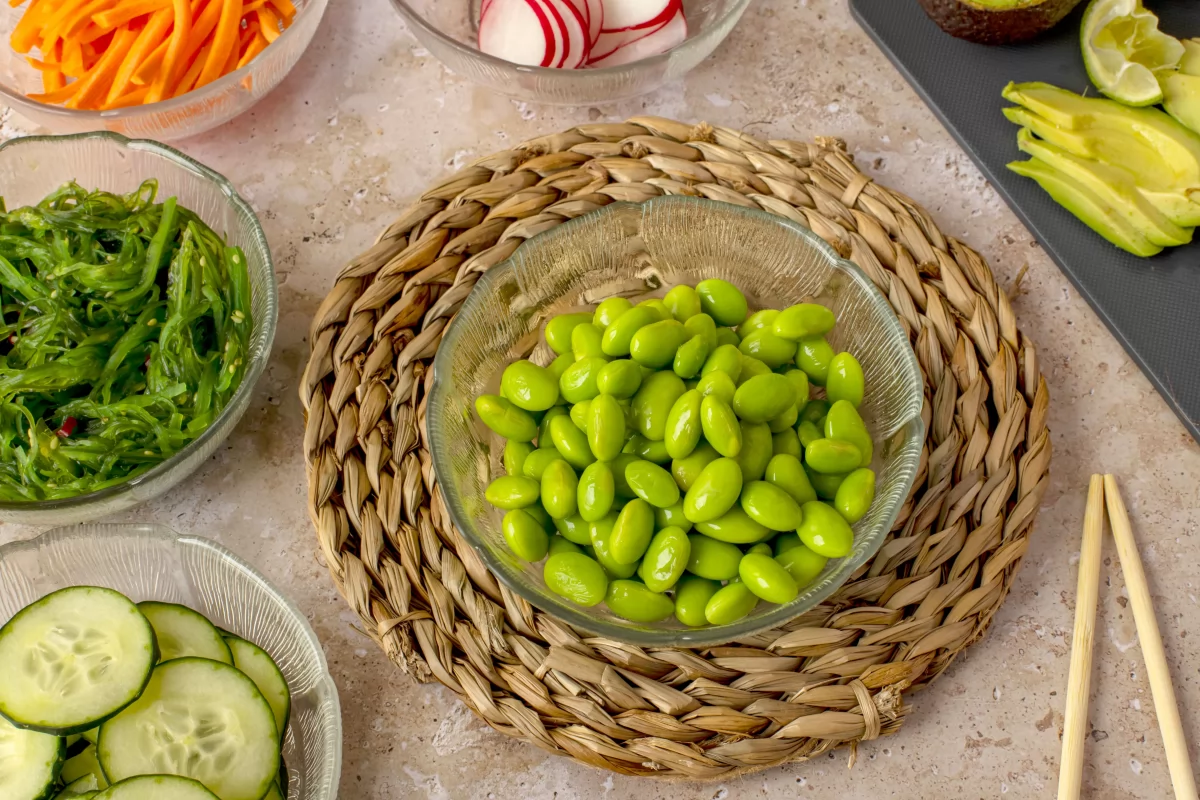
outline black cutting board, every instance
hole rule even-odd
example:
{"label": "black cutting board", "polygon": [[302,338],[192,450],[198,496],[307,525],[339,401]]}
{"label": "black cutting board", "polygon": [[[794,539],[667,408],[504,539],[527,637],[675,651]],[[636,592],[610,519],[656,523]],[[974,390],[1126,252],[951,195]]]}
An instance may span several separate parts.
{"label": "black cutting board", "polygon": [[[958,40],[941,31],[914,0],[849,0],[855,17],[952,133],[1157,388],[1193,436],[1200,442],[1200,240],[1145,260],[1119,251],[1053,202],[1034,182],[1006,170],[1006,163],[1023,158],[1016,146],[1017,127],[1003,117],[1001,91],[1009,81],[1042,81],[1096,96],[1083,67],[1077,33],[1085,2],[1056,28],[1033,42],[1011,46],[985,46]],[[1196,0],[1146,0],[1145,6],[1160,16],[1162,30],[1180,37],[1200,36],[1200,3]]]}

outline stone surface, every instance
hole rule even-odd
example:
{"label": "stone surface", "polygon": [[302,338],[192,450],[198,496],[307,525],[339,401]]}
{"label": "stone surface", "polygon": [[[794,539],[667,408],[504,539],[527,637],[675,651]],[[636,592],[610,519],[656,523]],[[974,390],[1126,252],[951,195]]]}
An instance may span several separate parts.
{"label": "stone surface", "polygon": [[[1189,737],[1200,742],[1200,573],[1200,451],[1136,367],[932,115],[851,19],[844,0],[788,0],[755,3],[726,43],[684,81],[635,101],[595,108],[536,108],[492,95],[447,72],[413,38],[385,0],[333,3],[311,49],[291,76],[253,111],[209,134],[179,143],[182,149],[230,177],[259,211],[276,256],[282,303],[275,353],[250,410],[223,450],[169,497],[125,515],[216,538],[258,566],[305,611],[324,644],[346,719],[342,798],[579,798],[620,800],[827,797],[1051,798],[1055,794],[1082,514],[1088,474],[1107,470],[1120,476],[1144,555]],[[589,120],[615,120],[642,113],[725,124],[767,138],[843,137],[870,176],[923,202],[945,231],[983,252],[1004,287],[1029,267],[1014,305],[1021,327],[1037,344],[1051,392],[1052,479],[1024,565],[990,632],[931,687],[911,698],[915,709],[898,735],[862,746],[854,770],[846,770],[846,751],[731,781],[703,784],[641,782],[579,766],[492,732],[440,685],[417,686],[389,663],[365,635],[327,577],[306,512],[297,381],[307,355],[306,326],[341,263],[367,246],[414,194],[451,169],[523,139]],[[1167,797],[1170,787],[1149,691],[1114,547],[1105,545],[1084,795],[1114,800]],[[3,135],[29,130],[19,118],[4,112]],[[0,544],[37,531],[3,524]]]}

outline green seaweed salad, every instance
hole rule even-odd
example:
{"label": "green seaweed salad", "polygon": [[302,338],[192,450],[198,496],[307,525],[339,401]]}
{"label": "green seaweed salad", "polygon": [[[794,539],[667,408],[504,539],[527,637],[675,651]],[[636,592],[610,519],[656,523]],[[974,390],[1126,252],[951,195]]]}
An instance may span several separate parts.
{"label": "green seaweed salad", "polygon": [[127,196],[84,189],[72,181],[34,205],[8,212],[0,198],[0,425],[0,501],[34,501],[82,495],[126,481],[170,457],[200,435],[228,404],[246,372],[251,328],[251,295],[245,255],[173,198],[156,203],[157,181],[149,180]]}

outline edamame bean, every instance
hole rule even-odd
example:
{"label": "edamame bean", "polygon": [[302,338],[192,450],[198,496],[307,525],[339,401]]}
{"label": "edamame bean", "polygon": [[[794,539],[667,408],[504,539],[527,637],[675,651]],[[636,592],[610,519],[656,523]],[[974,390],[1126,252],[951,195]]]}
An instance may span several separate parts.
{"label": "edamame bean", "polygon": [[736,545],[716,540],[701,534],[689,534],[690,554],[686,570],[700,577],[716,581],[728,580],[738,575],[738,565],[743,555],[741,551]]}
{"label": "edamame bean", "polygon": [[715,625],[729,624],[749,614],[758,603],[758,599],[742,581],[728,584],[720,589],[709,599],[705,609],[705,616],[709,623]]}
{"label": "edamame bean", "polygon": [[758,553],[748,553],[739,563],[739,575],[743,584],[760,599],[777,604],[784,604],[794,600],[798,593],[798,585],[789,572],[769,555]]}
{"label": "edamame bean", "polygon": [[597,376],[597,389],[602,394],[607,394],[619,399],[633,397],[641,385],[643,377],[642,370],[636,362],[628,359],[618,359],[605,364],[600,370]]}
{"label": "edamame bean", "polygon": [[772,454],[775,455],[785,454],[790,455],[798,459],[802,457],[802,449],[796,432],[789,429],[772,435]]}
{"label": "edamame bean", "polygon": [[527,442],[533,440],[538,432],[538,424],[528,412],[519,408],[503,397],[492,395],[480,395],[475,401],[476,412],[485,425],[498,435],[506,439]]}
{"label": "edamame bean", "polygon": [[818,429],[815,423],[806,420],[800,422],[796,428],[797,436],[802,447],[807,447],[814,441],[824,438],[822,431]]}
{"label": "edamame bean", "polygon": [[553,520],[545,510],[540,503],[535,503],[520,509],[536,519],[548,533],[552,532],[556,530],[555,520]]}
{"label": "edamame bean", "polygon": [[697,447],[703,431],[701,421],[701,412],[702,396],[698,390],[688,390],[675,401],[667,418],[664,439],[666,450],[672,459],[684,459]]}
{"label": "edamame bean", "polygon": [[561,416],[555,418],[550,425],[550,434],[555,447],[572,468],[582,469],[596,460],[590,448],[587,436],[571,420],[569,416]]}
{"label": "edamame bean", "polygon": [[610,542],[610,553],[613,559],[622,564],[633,564],[645,553],[654,531],[654,520],[653,507],[640,497],[629,501],[620,512],[613,527]]}
{"label": "edamame bean", "polygon": [[701,627],[708,624],[705,614],[705,607],[712,596],[720,587],[719,582],[692,575],[684,575],[675,587],[675,616],[682,623],[690,627]]}
{"label": "edamame bean", "polygon": [[831,406],[825,417],[824,432],[826,438],[849,442],[858,448],[861,454],[859,466],[869,466],[873,455],[873,442],[864,422],[851,402],[847,400],[839,400]]}
{"label": "edamame bean", "polygon": [[544,334],[547,344],[554,353],[560,356],[572,352],[572,331],[581,324],[592,322],[592,314],[585,312],[571,313],[557,315],[547,322],[544,329]]}
{"label": "edamame bean", "polygon": [[732,346],[736,348],[740,343],[740,339],[733,328],[717,328],[716,341],[716,347],[727,345]]}
{"label": "edamame bean", "polygon": [[633,360],[642,365],[657,369],[672,365],[677,351],[690,338],[682,323],[673,319],[667,319],[644,326],[635,332],[630,343],[630,355]]}
{"label": "edamame bean", "polygon": [[568,517],[577,512],[578,479],[570,464],[565,461],[556,461],[547,466],[543,474],[540,487],[542,505],[550,516],[556,519]]}
{"label": "edamame bean", "polygon": [[805,450],[805,463],[815,471],[825,474],[842,474],[847,473],[860,465],[862,458],[861,451],[854,445],[846,441],[835,439],[823,438],[812,442]]}
{"label": "edamame bean", "polygon": [[663,371],[654,373],[643,380],[642,386],[634,397],[631,406],[638,433],[654,442],[664,440],[667,421],[670,411],[674,404],[685,391],[682,379],[672,372]]}
{"label": "edamame bean", "polygon": [[539,483],[523,476],[516,476],[506,475],[494,479],[485,490],[485,498],[490,504],[505,510],[519,509],[537,502],[540,490]]}
{"label": "edamame bean", "polygon": [[611,357],[626,356],[630,355],[630,347],[634,334],[641,328],[656,322],[661,318],[655,309],[644,306],[635,306],[616,318],[605,328],[601,344],[603,353]]}
{"label": "edamame bean", "polygon": [[587,607],[595,606],[606,598],[609,583],[602,567],[597,561],[581,553],[559,553],[548,558],[543,567],[543,577],[548,589],[579,605]]}
{"label": "edamame bean", "polygon": [[702,398],[701,409],[701,424],[705,439],[723,456],[732,458],[738,455],[743,445],[742,430],[737,417],[730,406],[713,395]]}
{"label": "edamame bean", "polygon": [[822,426],[818,422],[827,415],[831,406],[829,402],[819,398],[810,400],[801,410],[798,418],[800,422],[807,421],[817,425],[819,430]]}
{"label": "edamame bean", "polygon": [[550,371],[527,360],[523,359],[510,363],[502,373],[500,394],[518,407],[527,411],[544,411],[557,403],[559,398],[559,389],[557,381]]}
{"label": "edamame bean", "polygon": [[586,420],[587,439],[590,449],[598,460],[607,461],[614,459],[621,451],[624,445],[626,433],[625,414],[617,400],[610,395],[601,394],[589,402]]}
{"label": "edamame bean", "polygon": [[547,410],[543,415],[539,425],[537,440],[537,446],[541,449],[553,449],[554,445],[549,430],[550,424],[556,417],[569,415],[567,408],[560,406],[556,406]]}
{"label": "edamame bean", "polygon": [[853,532],[848,524],[834,508],[820,501],[813,501],[802,505],[804,519],[797,532],[804,545],[818,554],[830,558],[838,558],[848,556],[853,548]]}
{"label": "edamame bean", "polygon": [[837,489],[834,500],[834,507],[848,523],[854,524],[865,516],[871,505],[875,496],[876,484],[876,475],[871,469],[861,468],[851,472]]}
{"label": "edamame bean", "polygon": [[797,347],[795,342],[776,336],[771,330],[761,329],[751,333],[742,340],[738,349],[746,356],[754,357],[766,364],[769,369],[775,369],[792,361],[796,357]]}
{"label": "edamame bean", "polygon": [[834,353],[829,343],[821,336],[801,339],[796,357],[796,363],[805,373],[811,382],[819,386],[825,386]]}
{"label": "edamame bean", "polygon": [[605,356],[601,348],[603,329],[592,323],[584,323],[575,327],[572,333],[572,354],[577,361],[587,358],[604,358]]}
{"label": "edamame bean", "polygon": [[785,454],[779,454],[772,457],[764,474],[765,479],[770,483],[784,490],[800,505],[817,499],[817,495],[798,457]]}
{"label": "edamame bean", "polygon": [[549,545],[549,537],[540,523],[523,510],[515,509],[507,512],[502,520],[501,530],[506,542],[511,550],[519,557],[530,562],[537,562],[546,556]]}
{"label": "edamame bean", "polygon": [[772,330],[775,335],[786,339],[797,340],[824,335],[834,328],[837,320],[833,312],[823,305],[812,303],[801,303],[782,310],[773,322]]}
{"label": "edamame bean", "polygon": [[579,514],[585,521],[591,522],[601,518],[608,514],[612,507],[615,499],[615,481],[610,464],[603,461],[596,461],[585,468],[579,478],[577,488],[577,503]]}
{"label": "edamame bean", "polygon": [[694,336],[698,335],[702,337],[709,346],[710,350],[717,346],[717,328],[716,324],[708,314],[698,313],[687,319],[684,324],[689,333]]}
{"label": "edamame bean", "polygon": [[701,369],[701,378],[716,370],[723,372],[729,376],[732,381],[736,382],[741,373],[743,356],[734,344],[722,344],[715,348],[709,355]]}
{"label": "edamame bean", "polygon": [[792,383],[796,393],[796,403],[798,410],[803,408],[809,400],[809,383],[807,375],[801,369],[789,369],[783,373]]}
{"label": "edamame bean", "polygon": [[694,335],[678,348],[675,354],[672,367],[674,372],[682,378],[689,379],[697,376],[706,360],[711,347],[702,335]]}
{"label": "edamame bean", "polygon": [[630,580],[615,580],[610,583],[605,599],[606,604],[611,611],[618,616],[631,621],[645,623],[653,623],[672,615],[674,611],[674,603],[670,597],[652,591],[642,583]]}
{"label": "edamame bean", "polygon": [[821,473],[806,465],[805,472],[811,483],[818,497],[824,500],[833,500],[838,489],[848,473],[832,474]]}
{"label": "edamame bean", "polygon": [[670,462],[671,458],[666,448],[665,441],[651,441],[636,433],[631,435],[625,447],[625,451],[634,455],[641,459],[657,464],[666,464]]}
{"label": "edamame bean", "polygon": [[712,395],[726,403],[731,404],[736,393],[736,387],[734,382],[727,373],[719,370],[713,370],[707,375],[702,376],[696,385],[696,389],[704,397]]}
{"label": "edamame bean", "polygon": [[592,544],[591,540],[589,523],[576,514],[570,516],[553,520],[554,527],[561,536],[574,543],[583,546],[587,546]]}
{"label": "edamame bean", "polygon": [[553,375],[556,382],[561,381],[561,375],[576,361],[573,352],[569,351],[556,357],[546,369]]}
{"label": "edamame bean", "polygon": [[686,517],[694,523],[712,520],[722,516],[735,505],[741,492],[743,480],[740,467],[734,459],[726,458],[717,458],[705,466],[687,491],[684,500],[684,512]]}
{"label": "edamame bean", "polygon": [[802,521],[802,507],[784,490],[767,481],[753,481],[746,484],[740,498],[741,507],[749,517],[770,530],[779,531],[796,530]]}
{"label": "edamame bean", "polygon": [[566,552],[584,554],[583,548],[576,544],[571,542],[560,535],[549,536],[548,555],[551,556]]}
{"label": "edamame bean", "polygon": [[735,285],[720,279],[708,279],[698,283],[695,288],[700,300],[702,311],[712,317],[717,324],[723,326],[736,326],[743,322],[747,315],[747,302],[743,293]]}
{"label": "edamame bean", "polygon": [[794,531],[777,534],[773,541],[774,553],[777,556],[797,547],[802,547],[803,545],[798,536]]}
{"label": "edamame bean", "polygon": [[742,369],[739,377],[736,383],[739,386],[751,378],[762,375],[771,374],[772,370],[763,362],[757,358],[747,355],[743,355],[742,360]]}
{"label": "edamame bean", "polygon": [[713,539],[734,544],[750,544],[760,541],[770,535],[768,528],[753,519],[740,507],[734,506],[723,515],[715,519],[695,523],[695,530]]}
{"label": "edamame bean", "polygon": [[637,306],[650,308],[654,310],[659,321],[672,319],[672,315],[670,311],[663,302],[662,300],[655,298],[651,298],[640,301]]}
{"label": "edamame bean", "polygon": [[733,409],[742,420],[753,422],[766,422],[778,416],[795,404],[795,390],[793,384],[786,376],[769,372],[751,378],[741,384],[735,392],[733,400]]}
{"label": "edamame bean", "polygon": [[539,482],[550,463],[564,460],[559,451],[551,446],[550,448],[537,449],[528,456],[522,465],[522,475]]}
{"label": "edamame bean", "polygon": [[744,482],[761,479],[765,473],[766,467],[773,455],[773,440],[767,423],[756,423],[743,421],[740,426],[742,437],[742,446],[736,458],[741,471]]}
{"label": "edamame bean", "polygon": [[762,309],[751,314],[737,327],[736,331],[739,337],[744,338],[753,332],[762,329],[770,330],[775,318],[780,314],[779,310],[775,309]]}
{"label": "edamame bean", "polygon": [[626,466],[625,474],[627,483],[637,496],[656,508],[664,508],[679,502],[680,496],[679,488],[668,471],[657,465],[645,460],[637,460]]}
{"label": "edamame bean", "polygon": [[505,472],[510,475],[521,475],[526,458],[535,450],[531,443],[508,440],[505,445],[503,456],[503,464]]}
{"label": "edamame bean", "polygon": [[625,480],[625,469],[629,464],[641,457],[636,454],[623,452],[610,462],[614,477],[616,497],[626,501],[636,496]]}
{"label": "edamame bean", "polygon": [[588,356],[582,358],[574,363],[563,373],[559,383],[561,396],[567,403],[577,403],[592,399],[598,395],[597,379],[599,372],[607,362],[604,358],[593,356]]}
{"label": "edamame bean", "polygon": [[686,458],[673,460],[671,470],[674,478],[682,491],[687,492],[707,465],[721,456],[706,442],[701,442]]}
{"label": "edamame bean", "polygon": [[671,288],[663,298],[663,302],[675,320],[684,322],[701,312],[701,301],[696,291],[690,286],[682,284]]}
{"label": "edamame bean", "polygon": [[614,579],[631,577],[635,574],[638,566],[637,562],[626,564],[620,563],[613,558],[611,552],[611,539],[613,530],[619,513],[611,513],[603,518],[592,523],[589,529],[590,537],[596,560],[600,563],[608,576]]}
{"label": "edamame bean", "polygon": [[773,555],[771,545],[767,542],[760,542],[748,547],[745,554],[760,554]]}
{"label": "edamame bean", "polygon": [[677,527],[667,527],[658,531],[654,536],[640,564],[638,574],[649,589],[655,592],[664,592],[672,588],[682,575],[689,561],[691,548],[690,542],[685,532]]}
{"label": "edamame bean", "polygon": [[797,537],[796,547],[791,547],[777,555],[775,559],[791,576],[800,588],[807,586],[821,574],[828,560],[825,556],[819,555],[800,542]]}
{"label": "edamame bean", "polygon": [[787,408],[784,412],[770,420],[768,424],[772,433],[779,433],[785,431],[792,431],[798,420],[799,408],[794,404]]}
{"label": "edamame bean", "polygon": [[840,352],[831,359],[826,385],[826,394],[829,401],[835,404],[840,400],[845,400],[851,403],[856,408],[861,404],[864,396],[864,377],[861,365],[853,355],[847,352]]}
{"label": "edamame bean", "polygon": [[[586,433],[588,429],[588,415],[592,401],[586,400],[571,406],[568,415],[577,428]],[[622,413],[622,425],[623,423],[623,411]]]}
{"label": "edamame bean", "polygon": [[660,530],[667,527],[677,527],[686,532],[691,530],[693,524],[686,517],[683,511],[682,500],[670,506],[654,509],[656,528]]}
{"label": "edamame bean", "polygon": [[596,325],[602,329],[607,328],[613,321],[633,307],[633,303],[625,297],[610,297],[601,302],[595,310],[592,321]]}

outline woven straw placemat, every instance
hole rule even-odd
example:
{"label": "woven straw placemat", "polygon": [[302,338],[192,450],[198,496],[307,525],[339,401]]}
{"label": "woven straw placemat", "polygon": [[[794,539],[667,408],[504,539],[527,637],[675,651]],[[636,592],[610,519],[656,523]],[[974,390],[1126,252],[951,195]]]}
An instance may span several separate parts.
{"label": "woven straw placemat", "polygon": [[[311,326],[311,357],[299,388],[307,419],[304,443],[311,512],[322,552],[337,586],[389,658],[419,681],[438,679],[495,729],[585,763],[632,775],[714,778],[817,755],[834,747],[895,732],[909,709],[903,697],[932,680],[985,631],[1009,588],[1047,484],[1051,448],[1046,422],[1048,394],[1033,345],[1019,332],[1008,298],[978,253],[940,232],[923,208],[859,173],[839,140],[762,141],[732,129],[641,116],[624,123],[583,125],[482,158],[427,191],[382,233],[375,245],[343,267]],[[447,325],[482,273],[511,256],[524,240],[615,201],[640,201],[666,194],[688,194],[765,210],[806,225],[863,269],[889,299],[913,343],[925,379],[927,439],[912,495],[882,549],[830,600],[781,628],[708,650],[646,649],[577,632],[534,608],[499,584],[451,524],[437,486],[423,423],[432,360]]]}

